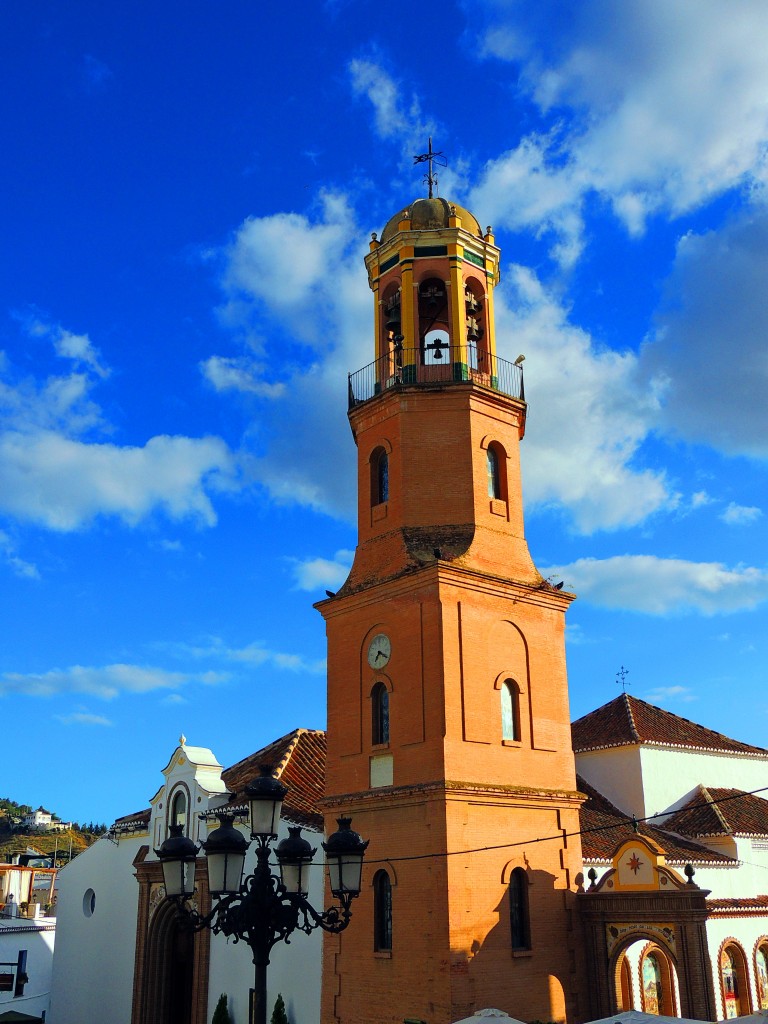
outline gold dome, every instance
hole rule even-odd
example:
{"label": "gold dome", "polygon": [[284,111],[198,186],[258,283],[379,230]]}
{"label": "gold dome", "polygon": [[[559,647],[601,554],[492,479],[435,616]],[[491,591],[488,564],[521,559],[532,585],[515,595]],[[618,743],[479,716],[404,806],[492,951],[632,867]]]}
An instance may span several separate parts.
{"label": "gold dome", "polygon": [[462,228],[479,237],[483,237],[483,233],[477,220],[469,211],[459,205],[450,203],[442,198],[422,198],[416,200],[409,206],[395,214],[387,223],[382,233],[380,241],[384,243],[397,232],[399,223],[404,219],[411,219],[411,230],[432,230],[448,227],[452,209],[462,222]]}

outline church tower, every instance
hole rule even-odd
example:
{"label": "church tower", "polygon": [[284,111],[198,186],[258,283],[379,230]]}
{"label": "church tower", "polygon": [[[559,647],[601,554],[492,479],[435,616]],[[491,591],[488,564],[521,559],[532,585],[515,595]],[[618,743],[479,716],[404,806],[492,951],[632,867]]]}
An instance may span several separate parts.
{"label": "church tower", "polygon": [[328,643],[328,743],[325,826],[331,832],[342,807],[352,815],[355,829],[370,840],[361,894],[348,932],[327,939],[324,955],[322,1024],[450,1024],[489,1006],[524,1020],[577,1020],[575,949],[571,912],[581,859],[574,761],[571,746],[564,644],[564,615],[572,597],[544,581],[531,560],[524,534],[519,454],[526,418],[521,359],[512,364],[496,355],[493,292],[499,278],[499,250],[471,213],[441,198],[418,199],[389,220],[380,238],[373,234],[366,263],[374,301],[372,362],[349,377],[349,419],[357,447],[359,540],[350,576],[337,594],[317,605],[326,620]]}

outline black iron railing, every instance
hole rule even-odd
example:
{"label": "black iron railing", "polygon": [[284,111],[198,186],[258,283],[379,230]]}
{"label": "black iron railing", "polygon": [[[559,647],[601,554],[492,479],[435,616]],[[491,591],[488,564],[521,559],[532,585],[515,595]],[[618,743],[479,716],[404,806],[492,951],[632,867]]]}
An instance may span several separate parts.
{"label": "black iron railing", "polygon": [[525,400],[522,365],[489,354],[475,345],[453,346],[446,344],[439,348],[394,350],[389,354],[348,375],[350,408],[362,403],[391,388],[398,386],[425,386],[437,384],[473,382],[520,400]]}

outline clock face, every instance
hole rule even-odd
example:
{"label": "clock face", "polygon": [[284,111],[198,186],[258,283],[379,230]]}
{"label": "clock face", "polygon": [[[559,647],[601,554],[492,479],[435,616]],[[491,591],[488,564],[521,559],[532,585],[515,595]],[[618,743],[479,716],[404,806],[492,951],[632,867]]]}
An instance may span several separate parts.
{"label": "clock face", "polygon": [[372,669],[381,669],[386,666],[390,659],[391,655],[391,643],[389,637],[385,634],[381,633],[373,637],[368,649],[368,662]]}

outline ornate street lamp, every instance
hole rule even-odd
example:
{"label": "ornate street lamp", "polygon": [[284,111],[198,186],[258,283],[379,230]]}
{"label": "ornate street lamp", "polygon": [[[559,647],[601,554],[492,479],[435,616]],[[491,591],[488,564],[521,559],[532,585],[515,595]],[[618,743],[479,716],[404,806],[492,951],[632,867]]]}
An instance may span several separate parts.
{"label": "ornate street lamp", "polygon": [[205,928],[246,942],[252,952],[255,969],[255,985],[250,1024],[267,1024],[267,968],[272,947],[279,941],[287,941],[296,929],[309,934],[317,928],[333,933],[342,932],[351,919],[351,901],[360,894],[362,863],[368,843],[350,828],[351,818],[339,818],[339,830],[322,844],[329,870],[331,892],[339,904],[319,912],[307,901],[309,869],[316,851],[301,835],[301,828],[289,827],[289,836],[278,843],[274,851],[280,867],[280,877],[270,872],[271,842],[276,839],[282,803],[288,787],[273,777],[271,766],[261,766],[261,775],[247,785],[251,837],[255,842],[257,863],[253,873],[241,881],[248,842],[234,825],[234,815],[226,809],[215,813],[220,824],[201,845],[207,860],[209,891],[217,903],[206,916],[186,905],[194,891],[194,875],[198,846],[183,835],[182,825],[171,825],[169,838],[155,851],[161,862],[167,897],[175,902],[185,925],[196,932]]}

